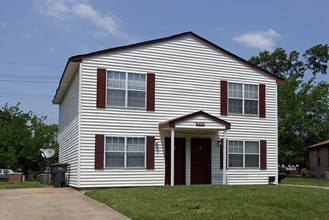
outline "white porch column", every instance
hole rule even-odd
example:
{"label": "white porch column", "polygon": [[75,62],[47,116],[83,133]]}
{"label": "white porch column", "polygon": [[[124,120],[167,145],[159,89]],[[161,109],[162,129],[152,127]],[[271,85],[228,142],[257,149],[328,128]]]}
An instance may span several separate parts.
{"label": "white porch column", "polygon": [[226,152],[227,147],[226,144],[227,146],[226,135],[226,130],[224,130],[223,135],[223,160],[222,164],[223,162],[223,184],[225,185],[227,184],[226,179],[226,168],[227,160],[226,162],[227,154],[227,150]]}
{"label": "white porch column", "polygon": [[175,129],[173,128],[171,128],[171,181],[170,185],[173,186],[174,186],[174,150],[175,142],[174,144],[175,133]]}

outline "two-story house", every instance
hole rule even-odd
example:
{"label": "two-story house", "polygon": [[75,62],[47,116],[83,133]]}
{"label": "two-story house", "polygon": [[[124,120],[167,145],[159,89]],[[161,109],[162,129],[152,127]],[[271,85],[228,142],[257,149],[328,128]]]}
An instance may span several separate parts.
{"label": "two-story house", "polygon": [[277,84],[284,81],[191,32],[187,32],[178,35],[71,57],[67,63],[52,103],[59,104],[59,162],[70,163],[70,185],[77,188],[102,187],[154,186],[186,184],[262,184],[277,183],[278,146],[277,121]]}

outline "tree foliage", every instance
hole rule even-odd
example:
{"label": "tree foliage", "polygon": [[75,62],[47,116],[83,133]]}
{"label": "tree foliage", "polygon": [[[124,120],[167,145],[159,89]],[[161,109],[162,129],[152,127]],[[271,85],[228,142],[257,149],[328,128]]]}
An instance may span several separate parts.
{"label": "tree foliage", "polygon": [[9,107],[7,103],[0,111],[0,168],[9,168],[15,170],[20,170],[27,174],[29,170],[40,171],[46,166],[46,160],[41,155],[40,148],[47,148],[51,143],[51,147],[58,151],[58,144],[53,140],[53,136],[57,130],[57,125],[46,125],[44,122],[46,117],[39,118],[31,112],[24,113],[23,111],[19,109],[19,104]]}
{"label": "tree foliage", "polygon": [[[319,44],[306,51],[300,59],[299,52],[293,51],[287,54],[283,48],[278,48],[272,53],[265,51],[260,53],[259,56],[252,57],[249,61],[275,75],[284,79],[285,83],[278,85],[278,115],[279,137],[279,163],[288,164],[298,164],[303,167],[307,167],[308,157],[306,147],[319,142],[329,139],[329,84],[326,82],[317,82],[316,79],[317,74],[327,74],[329,56],[328,49],[328,45],[323,45]],[[305,81],[304,77],[309,79]]]}

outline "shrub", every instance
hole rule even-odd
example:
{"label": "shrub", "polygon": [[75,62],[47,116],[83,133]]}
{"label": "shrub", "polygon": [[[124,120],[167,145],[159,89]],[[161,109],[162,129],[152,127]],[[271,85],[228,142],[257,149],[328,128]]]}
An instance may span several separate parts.
{"label": "shrub", "polygon": [[302,176],[303,177],[308,177],[309,175],[308,176],[309,173],[307,169],[305,168],[303,168],[300,173]]}
{"label": "shrub", "polygon": [[8,181],[10,177],[9,176],[8,170],[5,170],[4,173],[4,177],[3,175],[0,179],[1,182],[7,182]]}

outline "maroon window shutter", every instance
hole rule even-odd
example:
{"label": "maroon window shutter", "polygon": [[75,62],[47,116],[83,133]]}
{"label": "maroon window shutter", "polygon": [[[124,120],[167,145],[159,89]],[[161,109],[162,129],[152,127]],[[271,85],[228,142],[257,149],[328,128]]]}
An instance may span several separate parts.
{"label": "maroon window shutter", "polygon": [[147,110],[152,111],[156,110],[155,109],[155,74],[153,73],[147,73]]}
{"label": "maroon window shutter", "polygon": [[260,169],[266,169],[267,167],[266,149],[267,147],[266,140],[261,140],[260,143],[260,164],[261,162],[260,167]]}
{"label": "maroon window shutter", "polygon": [[221,96],[220,100],[221,104],[221,115],[227,115],[227,104],[228,106],[227,97],[227,81],[223,81],[222,79],[221,84]]}
{"label": "maroon window shutter", "polygon": [[105,104],[106,90],[106,69],[97,69],[97,107],[100,108],[105,108]]}
{"label": "maroon window shutter", "polygon": [[259,117],[264,117],[265,119],[266,115],[266,102],[265,98],[266,94],[265,95],[266,88],[264,84],[260,84],[259,87]]}
{"label": "maroon window shutter", "polygon": [[96,135],[95,138],[95,169],[103,169],[104,159],[104,135]]}
{"label": "maroon window shutter", "polygon": [[153,136],[147,136],[147,144],[146,142],[147,147],[146,154],[147,152],[146,159],[147,159],[146,164],[146,169],[154,169],[154,147],[155,137]]}

